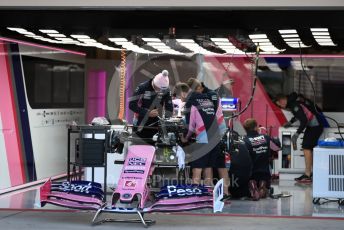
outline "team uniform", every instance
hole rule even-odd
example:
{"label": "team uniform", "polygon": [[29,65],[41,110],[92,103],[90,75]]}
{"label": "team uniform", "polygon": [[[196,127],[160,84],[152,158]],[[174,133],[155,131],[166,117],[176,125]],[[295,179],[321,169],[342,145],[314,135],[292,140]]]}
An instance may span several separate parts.
{"label": "team uniform", "polygon": [[192,152],[191,167],[196,168],[225,168],[225,164],[224,157],[218,144],[220,142],[221,138],[225,131],[225,127],[224,120],[221,108],[217,105],[215,110],[214,102],[210,99],[208,94],[204,93],[203,94],[192,92],[188,97],[186,102],[184,111],[185,113],[185,118],[188,130],[186,138],[188,139],[194,135],[196,140],[197,141],[186,148]]}
{"label": "team uniform", "polygon": [[152,138],[157,132],[157,130],[146,128],[144,128],[148,126],[153,127],[158,127],[158,123],[159,121],[158,117],[149,117],[149,111],[155,109],[159,109],[159,115],[161,116],[163,112],[163,108],[165,108],[165,117],[172,117],[173,109],[171,94],[170,90],[168,89],[161,93],[155,91],[152,85],[152,80],[149,80],[140,84],[136,89],[133,96],[130,98],[129,107],[134,113],[134,121],[133,119],[134,131],[139,137],[144,138]]}
{"label": "team uniform", "polygon": [[274,151],[278,151],[279,147],[271,140],[269,136],[260,134],[254,130],[253,132],[248,132],[244,139],[245,144],[249,152],[251,158],[252,164],[252,172],[251,179],[255,180],[258,185],[260,181],[267,181],[267,187],[270,187],[271,174],[270,165],[270,160],[271,156],[270,149]]}
{"label": "team uniform", "polygon": [[[323,131],[323,126],[324,120],[323,116],[315,111],[314,105],[311,101],[307,100],[303,100],[303,102],[297,101],[294,94],[290,94],[288,98],[287,108],[289,108],[294,116],[289,123],[292,123],[299,119],[300,124],[296,132],[299,134],[305,129],[302,144],[302,148],[307,149],[313,149],[317,144],[318,140],[321,135]],[[320,111],[319,107],[317,111]]]}

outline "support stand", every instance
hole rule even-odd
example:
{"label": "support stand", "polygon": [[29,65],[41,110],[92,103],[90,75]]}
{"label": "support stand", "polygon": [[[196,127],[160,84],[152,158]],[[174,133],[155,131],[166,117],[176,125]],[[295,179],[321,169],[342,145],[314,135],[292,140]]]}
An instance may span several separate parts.
{"label": "support stand", "polygon": [[108,222],[127,223],[142,223],[145,228],[147,228],[152,225],[156,223],[156,221],[154,220],[150,220],[144,219],[144,213],[137,209],[136,210],[132,210],[132,212],[124,213],[120,213],[123,214],[131,214],[136,213],[139,217],[139,219],[117,219],[107,218],[97,221],[98,217],[104,212],[112,213],[114,212],[107,211],[103,209],[99,209],[96,213],[92,221],[92,225],[99,225]]}

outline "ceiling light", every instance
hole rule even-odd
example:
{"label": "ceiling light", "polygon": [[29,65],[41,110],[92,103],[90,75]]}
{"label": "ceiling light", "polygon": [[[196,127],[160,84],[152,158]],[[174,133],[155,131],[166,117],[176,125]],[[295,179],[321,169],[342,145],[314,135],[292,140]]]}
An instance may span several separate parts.
{"label": "ceiling light", "polygon": [[318,43],[323,42],[332,42],[332,39],[316,39],[316,40]]}
{"label": "ceiling light", "polygon": [[298,34],[282,34],[281,36],[284,38],[289,38],[298,37]]}
{"label": "ceiling light", "polygon": [[109,38],[110,41],[115,42],[122,42],[120,41],[125,42],[129,41],[125,38]]}
{"label": "ceiling light", "polygon": [[297,34],[297,31],[294,29],[290,29],[288,30],[279,30],[279,33],[282,34]]}
{"label": "ceiling light", "polygon": [[194,40],[190,39],[176,39],[177,42],[182,43],[195,43]]}
{"label": "ceiling light", "polygon": [[161,46],[166,46],[166,44],[161,42],[162,41],[158,42],[148,42],[147,45],[152,46],[150,45]]}
{"label": "ceiling light", "polygon": [[18,33],[26,35],[36,35],[34,33],[27,31],[17,31]]}
{"label": "ceiling light", "polygon": [[321,32],[328,31],[328,28],[311,28],[311,31],[314,32]]}
{"label": "ceiling light", "polygon": [[226,38],[212,38],[210,39],[214,42],[228,42],[228,39]]}
{"label": "ceiling light", "polygon": [[[156,53],[158,52],[154,52],[152,51],[146,50],[137,46],[138,45],[134,45],[132,42],[124,41],[115,41],[113,42],[117,45],[121,45],[122,47],[123,48],[127,50],[139,53]],[[93,43],[89,43],[87,44],[91,44]]]}
{"label": "ceiling light", "polygon": [[255,43],[264,42],[270,42],[270,40],[268,39],[253,39],[251,40]]}
{"label": "ceiling light", "polygon": [[218,45],[218,47],[229,48],[237,48],[235,46],[231,45]]}
{"label": "ceiling light", "polygon": [[78,39],[90,39],[90,37],[86,35],[69,35],[72,37]]}
{"label": "ceiling light", "polygon": [[162,41],[158,38],[142,38],[143,41],[150,42],[160,42]]}
{"label": "ceiling light", "polygon": [[288,40],[288,42],[292,41],[297,42],[302,40],[299,38],[288,38],[283,40],[287,42]]}
{"label": "ceiling light", "polygon": [[315,36],[321,35],[325,35],[329,36],[329,32],[313,32],[311,33]]}
{"label": "ceiling light", "polygon": [[288,45],[292,48],[307,48],[312,46],[308,46],[302,43],[298,42],[287,42]]}
{"label": "ceiling light", "polygon": [[94,43],[98,42],[94,39],[89,39],[91,38],[87,39],[77,39],[80,41],[87,43]]}
{"label": "ceiling light", "polygon": [[267,35],[265,34],[253,34],[249,35],[249,38],[252,39],[262,39],[267,38]]}
{"label": "ceiling light", "polygon": [[56,33],[52,33],[54,34],[46,34],[49,35],[51,37],[67,37],[65,35]]}
{"label": "ceiling light", "polygon": [[26,29],[21,28],[7,27],[8,30],[17,31],[17,32],[20,31],[26,31]]}
{"label": "ceiling light", "polygon": [[56,40],[67,41],[75,41],[71,38],[61,37],[59,37],[55,39],[58,39]]}
{"label": "ceiling light", "polygon": [[286,50],[280,50],[277,48],[273,46],[261,46],[260,49],[264,51],[276,51],[276,52],[278,51],[281,52]]}
{"label": "ceiling light", "polygon": [[43,33],[49,34],[58,33],[59,33],[59,32],[55,30],[45,29],[40,29],[39,31]]}
{"label": "ceiling light", "polygon": [[126,41],[121,41],[119,42],[114,42],[118,45],[129,44],[132,44],[132,42]]}
{"label": "ceiling light", "polygon": [[[327,28],[311,28],[312,34],[317,43],[321,46],[336,46],[333,42],[331,38]],[[318,32],[313,32],[316,31]]]}
{"label": "ceiling light", "polygon": [[316,39],[331,39],[331,37],[329,36],[312,36]]}
{"label": "ceiling light", "polygon": [[[286,43],[286,44],[292,48],[304,48],[309,47],[302,43],[302,42],[299,36],[296,31],[297,30],[290,29],[292,30],[279,30],[279,32]],[[291,36],[287,36],[284,34],[291,35],[292,33],[292,38]]]}
{"label": "ceiling light", "polygon": [[92,44],[88,43],[77,43],[76,45],[89,47],[94,46]]}
{"label": "ceiling light", "polygon": [[282,52],[285,50],[280,50],[274,46],[268,38],[266,34],[251,34],[253,35],[249,35],[249,36],[253,43],[257,45],[263,51],[269,51]]}
{"label": "ceiling light", "polygon": [[189,42],[185,43],[181,42],[180,44],[186,48],[194,52],[195,53],[199,53],[204,55],[205,54],[216,54],[214,53],[209,51],[200,46],[193,41],[193,43]]}
{"label": "ceiling light", "polygon": [[324,46],[338,46],[332,42],[319,42],[319,45]]}
{"label": "ceiling light", "polygon": [[260,45],[258,46],[273,46],[271,42],[262,42],[260,43],[256,43]]}
{"label": "ceiling light", "polygon": [[36,39],[39,38],[44,38],[42,36],[34,35],[26,35],[24,36]]}

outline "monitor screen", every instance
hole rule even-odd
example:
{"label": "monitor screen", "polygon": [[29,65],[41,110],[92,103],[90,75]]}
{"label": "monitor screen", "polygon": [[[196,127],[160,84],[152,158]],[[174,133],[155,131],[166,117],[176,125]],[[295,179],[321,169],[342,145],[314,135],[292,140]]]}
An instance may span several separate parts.
{"label": "monitor screen", "polygon": [[239,98],[221,98],[221,106],[223,111],[235,111],[239,108],[238,107]]}

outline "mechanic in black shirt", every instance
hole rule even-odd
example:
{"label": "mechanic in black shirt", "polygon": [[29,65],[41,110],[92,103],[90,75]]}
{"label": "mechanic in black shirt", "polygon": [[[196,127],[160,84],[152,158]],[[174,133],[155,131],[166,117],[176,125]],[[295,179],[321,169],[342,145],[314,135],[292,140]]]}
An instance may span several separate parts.
{"label": "mechanic in black shirt", "polygon": [[186,83],[192,90],[199,93],[206,94],[213,103],[215,107],[215,111],[217,111],[217,107],[219,102],[219,98],[217,93],[216,92],[216,91],[210,89],[204,85],[204,83],[195,78],[189,78]]}
{"label": "mechanic in black shirt", "polygon": [[[210,89],[204,85],[204,83],[195,78],[189,78],[187,82],[187,84],[192,91],[205,95],[212,103],[217,114],[220,113],[223,120],[222,122],[218,123],[219,128],[223,130],[223,134],[226,128],[226,125],[221,107],[219,107],[220,101],[220,100],[216,91]],[[230,199],[230,197],[229,192],[227,195],[227,188],[229,185],[229,177],[227,168],[223,165],[224,163],[224,154],[220,144],[219,140],[217,144],[215,147],[212,151],[217,157],[221,163],[213,167],[212,172],[213,170],[213,173],[214,183],[215,185],[217,180],[223,178],[226,184],[225,187],[225,199],[223,200]],[[194,100],[188,100],[185,105],[185,109],[186,108],[190,107],[189,103]]]}
{"label": "mechanic in black shirt", "polygon": [[271,157],[270,150],[277,151],[280,149],[277,142],[272,139],[267,135],[263,135],[258,133],[258,128],[257,123],[255,119],[250,118],[250,119],[245,120],[243,125],[245,130],[246,130],[247,134],[244,138],[244,141],[249,152],[251,157],[252,163],[252,172],[251,179],[249,182],[249,187],[251,196],[254,200],[258,200],[267,196],[271,183],[271,178],[270,161]]}
{"label": "mechanic in black shirt", "polygon": [[[130,98],[129,107],[134,113],[134,120],[133,122],[134,128],[133,130],[139,138],[152,138],[157,132],[157,130],[159,119],[158,117],[171,117],[173,112],[173,107],[171,93],[169,87],[169,82],[168,71],[164,70],[153,78],[140,84],[135,90],[134,95]],[[150,140],[146,142],[151,143]]]}
{"label": "mechanic in black shirt", "polygon": [[292,137],[293,146],[296,151],[296,143],[298,136],[304,131],[302,146],[305,159],[305,173],[299,177],[294,179],[298,182],[303,183],[308,183],[312,182],[313,149],[317,144],[318,140],[321,135],[323,131],[324,123],[324,119],[319,108],[317,110],[320,112],[317,112],[311,102],[307,99],[298,97],[297,93],[293,93],[287,96],[281,94],[276,96],[276,104],[281,108],[290,110],[294,117],[283,126],[287,128],[291,126],[297,119],[300,123],[300,124],[296,132]]}

